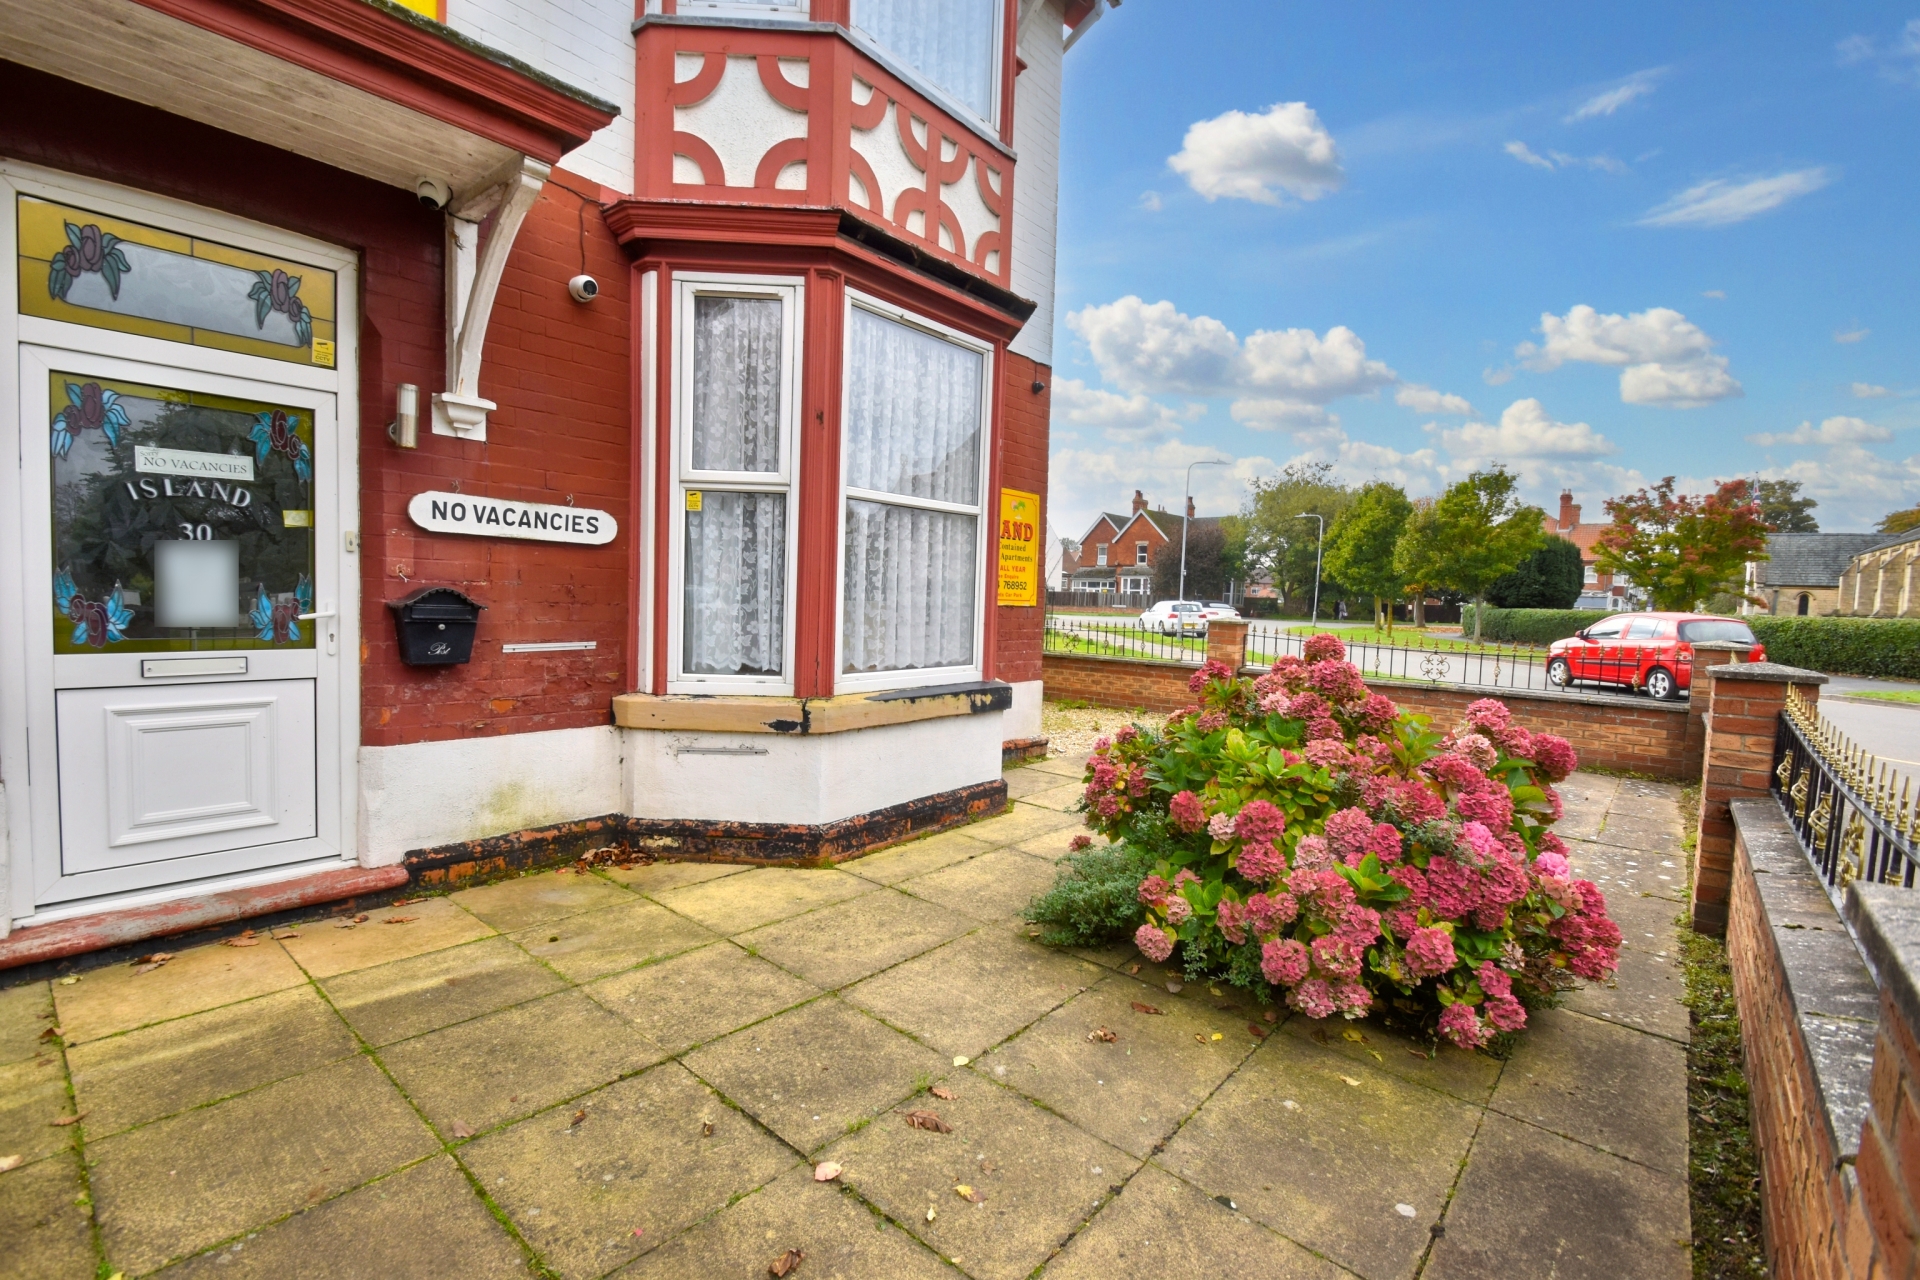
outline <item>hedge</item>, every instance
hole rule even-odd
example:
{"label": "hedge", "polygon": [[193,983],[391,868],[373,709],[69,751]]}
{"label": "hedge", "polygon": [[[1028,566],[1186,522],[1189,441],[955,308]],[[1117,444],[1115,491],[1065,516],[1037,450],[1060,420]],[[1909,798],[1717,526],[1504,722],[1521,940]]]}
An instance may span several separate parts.
{"label": "hedge", "polygon": [[[1771,661],[1830,674],[1920,679],[1920,619],[1751,615],[1745,618]],[[1603,611],[1486,608],[1481,638],[1490,642],[1544,645],[1571,635],[1610,615]],[[1463,635],[1472,635],[1472,606],[1464,610]]]}

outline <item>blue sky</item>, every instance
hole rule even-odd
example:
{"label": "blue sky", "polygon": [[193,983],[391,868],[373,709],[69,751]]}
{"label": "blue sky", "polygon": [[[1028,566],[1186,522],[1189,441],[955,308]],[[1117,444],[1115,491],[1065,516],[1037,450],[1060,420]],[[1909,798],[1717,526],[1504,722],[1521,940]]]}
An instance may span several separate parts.
{"label": "blue sky", "polygon": [[1188,461],[1217,456],[1235,464],[1193,472],[1201,513],[1237,510],[1248,480],[1305,456],[1333,461],[1347,480],[1392,479],[1419,495],[1496,460],[1521,473],[1529,498],[1552,509],[1563,485],[1598,519],[1603,498],[1674,473],[1692,492],[1737,473],[1801,479],[1824,529],[1867,529],[1886,511],[1920,502],[1920,347],[1913,322],[1920,255],[1920,5],[1324,5],[1126,0],[1066,57],[1051,486],[1056,530],[1077,537],[1098,509],[1120,507],[1135,487],[1175,511]]}

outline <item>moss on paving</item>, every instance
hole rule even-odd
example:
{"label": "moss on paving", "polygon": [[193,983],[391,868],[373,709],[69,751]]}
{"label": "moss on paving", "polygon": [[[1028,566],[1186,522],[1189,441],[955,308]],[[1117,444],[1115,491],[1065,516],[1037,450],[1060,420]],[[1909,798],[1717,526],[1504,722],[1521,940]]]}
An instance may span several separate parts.
{"label": "moss on paving", "polygon": [[[1749,1091],[1744,1069],[1740,1022],[1724,940],[1692,932],[1684,915],[1678,922],[1691,1024],[1688,1060],[1689,1161],[1693,1272],[1696,1280],[1762,1280],[1769,1275],[1764,1253],[1759,1168],[1750,1128]],[[1700,789],[1692,785],[1682,791],[1681,805],[1689,872],[1692,866]]]}

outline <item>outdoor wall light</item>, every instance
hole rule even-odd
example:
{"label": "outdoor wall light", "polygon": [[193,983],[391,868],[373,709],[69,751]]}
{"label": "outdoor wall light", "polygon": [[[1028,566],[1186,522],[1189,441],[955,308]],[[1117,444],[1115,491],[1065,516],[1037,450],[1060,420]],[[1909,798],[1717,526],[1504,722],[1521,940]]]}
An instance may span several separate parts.
{"label": "outdoor wall light", "polygon": [[396,418],[389,423],[387,431],[390,439],[399,447],[405,449],[417,449],[418,415],[418,389],[415,384],[403,383],[396,387]]}

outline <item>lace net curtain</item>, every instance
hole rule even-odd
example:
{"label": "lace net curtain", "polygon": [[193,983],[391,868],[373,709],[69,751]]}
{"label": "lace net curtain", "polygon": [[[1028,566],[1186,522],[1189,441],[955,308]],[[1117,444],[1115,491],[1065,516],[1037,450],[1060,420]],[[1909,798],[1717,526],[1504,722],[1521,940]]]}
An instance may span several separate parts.
{"label": "lace net curtain", "polygon": [[[687,674],[778,676],[783,672],[787,493],[700,489],[699,510],[686,510],[682,659]],[[783,303],[778,299],[698,296],[694,306],[689,466],[698,471],[768,473],[770,481],[780,473]]]}
{"label": "lace net curtain", "polygon": [[855,0],[853,24],[985,120],[993,117],[993,66],[996,53],[996,0]]}
{"label": "lace net curtain", "polygon": [[[981,403],[984,360],[980,354],[856,307],[847,332],[849,378],[845,478],[848,488],[977,507],[980,496]],[[843,672],[855,673],[971,665],[974,657],[979,515],[934,510],[914,504],[849,496],[846,513],[843,595]]]}

